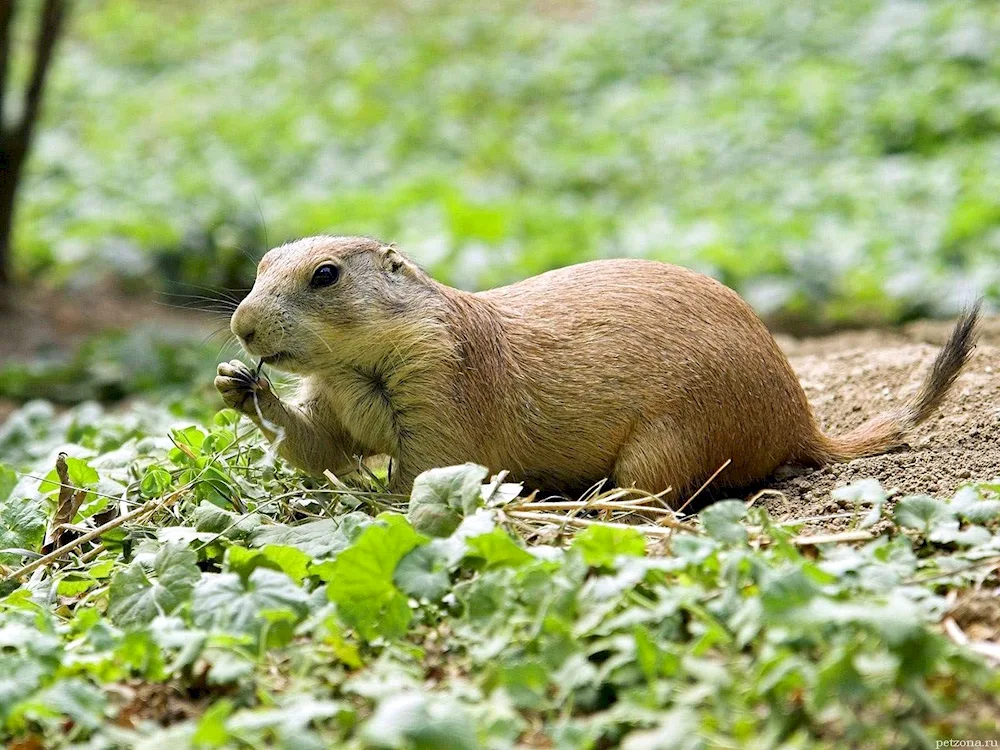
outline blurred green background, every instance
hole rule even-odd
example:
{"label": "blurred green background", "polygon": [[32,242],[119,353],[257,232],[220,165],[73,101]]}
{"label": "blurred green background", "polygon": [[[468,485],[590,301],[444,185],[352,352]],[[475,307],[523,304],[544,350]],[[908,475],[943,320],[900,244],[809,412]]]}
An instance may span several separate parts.
{"label": "blurred green background", "polygon": [[501,284],[565,264],[601,257],[638,256],[672,261],[706,271],[739,290],[775,326],[793,328],[888,322],[952,313],[978,291],[1000,296],[1000,4],[993,2],[710,0],[660,2],[390,0],[202,3],[191,0],[77,2],[55,66],[16,221],[16,271],[22,277],[78,281],[111,273],[139,290],[250,286],[254,266],[247,257],[290,238],[320,232],[368,234],[395,241],[444,281],[469,289]]}

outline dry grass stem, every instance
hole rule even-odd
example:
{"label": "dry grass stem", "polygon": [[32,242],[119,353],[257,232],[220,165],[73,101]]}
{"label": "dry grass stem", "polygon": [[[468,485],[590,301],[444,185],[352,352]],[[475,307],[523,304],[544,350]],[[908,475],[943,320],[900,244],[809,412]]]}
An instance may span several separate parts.
{"label": "dry grass stem", "polygon": [[677,510],[678,515],[699,496],[719,475],[723,471],[732,463],[732,459],[727,459],[698,489],[695,493],[693,493]]}
{"label": "dry grass stem", "polygon": [[188,487],[186,486],[162,498],[149,501],[131,513],[124,514],[62,546],[48,554],[35,560],[10,574],[3,580],[15,580],[51,563],[76,549],[82,545],[97,538],[129,521],[133,521],[151,515],[155,512],[172,504]]}

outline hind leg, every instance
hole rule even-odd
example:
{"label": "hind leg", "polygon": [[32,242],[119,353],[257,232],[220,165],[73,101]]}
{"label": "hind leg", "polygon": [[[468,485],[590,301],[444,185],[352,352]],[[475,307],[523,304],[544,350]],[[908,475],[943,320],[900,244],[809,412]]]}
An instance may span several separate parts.
{"label": "hind leg", "polygon": [[632,487],[654,493],[658,493],[670,488],[663,498],[670,506],[676,508],[686,499],[686,494],[700,475],[700,462],[692,460],[691,450],[696,447],[672,426],[664,422],[644,424],[636,429],[620,450],[614,466],[614,480],[619,487],[628,488]]}

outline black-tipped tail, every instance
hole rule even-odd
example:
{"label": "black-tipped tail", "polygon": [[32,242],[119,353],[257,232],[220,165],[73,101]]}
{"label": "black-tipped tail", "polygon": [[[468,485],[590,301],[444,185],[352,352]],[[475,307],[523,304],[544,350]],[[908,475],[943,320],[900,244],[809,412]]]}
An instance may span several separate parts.
{"label": "black-tipped tail", "polygon": [[917,394],[900,409],[876,417],[844,435],[833,437],[817,433],[814,442],[806,448],[804,459],[811,463],[823,464],[880,454],[902,445],[907,433],[929,417],[937,409],[968,361],[976,345],[978,322],[982,303],[980,299],[962,315],[945,345],[939,353]]}

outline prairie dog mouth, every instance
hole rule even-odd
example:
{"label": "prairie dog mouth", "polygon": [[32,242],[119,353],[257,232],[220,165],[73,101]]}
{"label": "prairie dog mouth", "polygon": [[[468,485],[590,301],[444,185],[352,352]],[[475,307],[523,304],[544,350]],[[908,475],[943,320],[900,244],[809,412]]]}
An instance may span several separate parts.
{"label": "prairie dog mouth", "polygon": [[261,362],[270,366],[273,366],[282,362],[292,359],[292,353],[285,351],[280,351],[264,357],[260,358]]}

